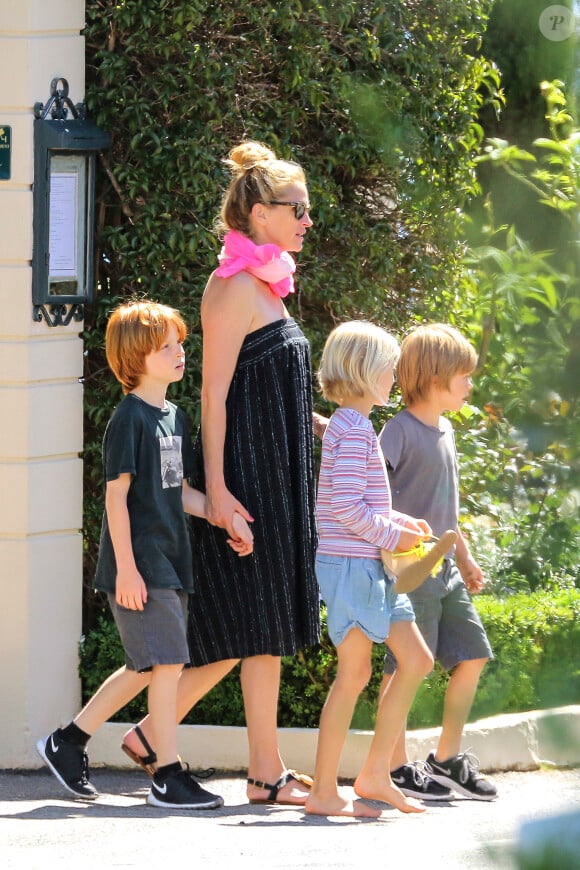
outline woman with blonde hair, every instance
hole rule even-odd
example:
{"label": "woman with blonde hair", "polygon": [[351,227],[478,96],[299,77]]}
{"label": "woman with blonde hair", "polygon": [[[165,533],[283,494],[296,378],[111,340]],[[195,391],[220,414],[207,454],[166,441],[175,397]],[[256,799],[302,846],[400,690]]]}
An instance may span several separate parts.
{"label": "woman with blonde hair", "polygon": [[[312,410],[312,381],[309,344],[283,302],[293,291],[294,261],[290,253],[300,252],[311,221],[305,174],[297,163],[278,159],[270,149],[258,142],[246,141],[233,148],[226,162],[232,178],[223,200],[220,219],[224,240],[218,267],[209,278],[201,304],[203,343],[201,429],[197,444],[203,459],[196,485],[206,492],[208,524],[195,528],[196,551],[194,555],[195,592],[190,603],[189,632],[193,669],[182,673],[179,710],[183,715],[241,659],[241,680],[249,742],[248,799],[254,803],[304,804],[309,792],[310,778],[287,769],[281,759],[277,738],[277,713],[281,658],[319,641],[319,601],[314,569],[316,541],[313,436],[313,423],[324,422]],[[230,558],[226,539],[232,535],[232,517],[236,511],[253,524],[254,554],[244,559]],[[129,753],[142,753],[143,736],[147,737],[147,722],[124,737]]]}

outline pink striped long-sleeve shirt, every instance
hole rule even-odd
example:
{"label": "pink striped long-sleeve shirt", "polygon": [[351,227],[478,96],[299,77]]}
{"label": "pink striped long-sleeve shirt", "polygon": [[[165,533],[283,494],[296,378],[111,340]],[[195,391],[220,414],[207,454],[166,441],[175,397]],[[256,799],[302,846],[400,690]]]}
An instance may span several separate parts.
{"label": "pink striped long-sleeve shirt", "polygon": [[397,523],[407,516],[391,509],[390,491],[385,464],[372,424],[369,419],[351,408],[338,408],[332,416],[324,435],[317,497],[318,553],[365,558],[380,558],[380,548],[392,549],[396,547],[403,525]]}

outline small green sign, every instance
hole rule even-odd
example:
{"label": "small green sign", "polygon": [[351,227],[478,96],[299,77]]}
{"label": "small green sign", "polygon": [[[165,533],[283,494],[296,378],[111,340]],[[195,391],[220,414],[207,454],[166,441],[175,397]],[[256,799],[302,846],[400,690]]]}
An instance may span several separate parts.
{"label": "small green sign", "polygon": [[0,126],[0,180],[6,180],[10,179],[11,167],[11,126]]}

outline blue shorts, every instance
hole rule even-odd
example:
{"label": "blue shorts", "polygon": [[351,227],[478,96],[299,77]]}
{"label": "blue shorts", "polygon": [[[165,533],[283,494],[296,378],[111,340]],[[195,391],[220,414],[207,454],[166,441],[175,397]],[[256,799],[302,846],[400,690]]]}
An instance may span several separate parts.
{"label": "blue shorts", "polygon": [[114,593],[106,593],[125,652],[125,662],[127,669],[139,672],[149,671],[157,665],[189,664],[190,656],[187,635],[187,614],[189,594],[181,590],[154,588],[148,588],[148,599],[142,611],[129,609],[117,604]]}
{"label": "blue shorts", "polygon": [[414,621],[413,610],[407,595],[399,595],[393,591],[393,581],[385,572],[380,559],[326,555],[319,554],[316,558],[316,574],[322,598],[326,604],[329,635],[335,647],[342,643],[351,629],[359,627],[373,642],[382,643],[388,638],[391,624],[400,621]]}
{"label": "blue shorts", "polygon": [[[432,654],[445,670],[449,671],[462,661],[480,659],[493,659],[493,653],[483,625],[458,569],[453,561],[445,559],[442,569],[434,578],[430,577],[416,590],[409,595],[415,614],[417,624]],[[389,675],[396,670],[397,662],[390,649],[385,656],[384,672]]]}

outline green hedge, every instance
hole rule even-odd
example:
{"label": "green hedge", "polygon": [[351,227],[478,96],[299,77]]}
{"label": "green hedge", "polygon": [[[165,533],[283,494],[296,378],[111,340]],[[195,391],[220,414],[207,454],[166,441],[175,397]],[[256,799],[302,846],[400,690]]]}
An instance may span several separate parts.
{"label": "green hedge", "polygon": [[[105,362],[103,350],[106,319],[115,303],[136,292],[180,308],[188,324],[187,370],[170,395],[187,413],[194,429],[198,425],[201,353],[199,302],[209,274],[215,267],[220,244],[212,228],[229,175],[221,160],[241,138],[256,138],[271,146],[281,157],[299,160],[306,169],[314,223],[300,258],[297,291],[288,304],[310,341],[316,365],[328,332],[339,320],[369,318],[400,333],[431,299],[440,319],[456,307],[456,290],[464,249],[460,209],[476,188],[475,159],[482,133],[477,114],[487,98],[497,102],[498,72],[480,57],[478,49],[493,0],[412,0],[388,0],[361,3],[354,0],[281,0],[277,3],[192,0],[86,0],[87,109],[92,119],[113,136],[110,150],[100,155],[96,199],[96,301],[85,309],[85,329],[84,510],[85,570],[84,625],[87,632],[95,626],[98,612],[90,593],[96,558],[103,504],[101,444],[106,422],[122,395]],[[317,408],[328,410],[317,394]]]}
{"label": "green hedge", "polygon": [[[517,594],[500,600],[486,594],[474,599],[487,631],[496,656],[483,673],[471,716],[472,720],[496,714],[565,705],[577,702],[580,696],[580,590],[570,589],[554,593]],[[327,636],[323,610],[322,642],[317,648],[283,660],[279,713],[280,727],[317,727],[321,709],[334,676],[336,664],[335,651]],[[80,671],[86,698],[90,697],[106,677],[123,663],[123,652],[114,626],[103,612],[96,628],[82,641]],[[196,706],[185,721],[191,724],[245,725],[237,667]],[[445,674],[437,667],[420,688],[409,719],[410,728],[434,726],[440,724],[446,680]],[[351,727],[372,730],[378,688],[382,677],[383,647],[375,645],[373,677],[360,698]],[[115,717],[116,721],[138,721],[146,712],[146,692],[142,694]]]}

